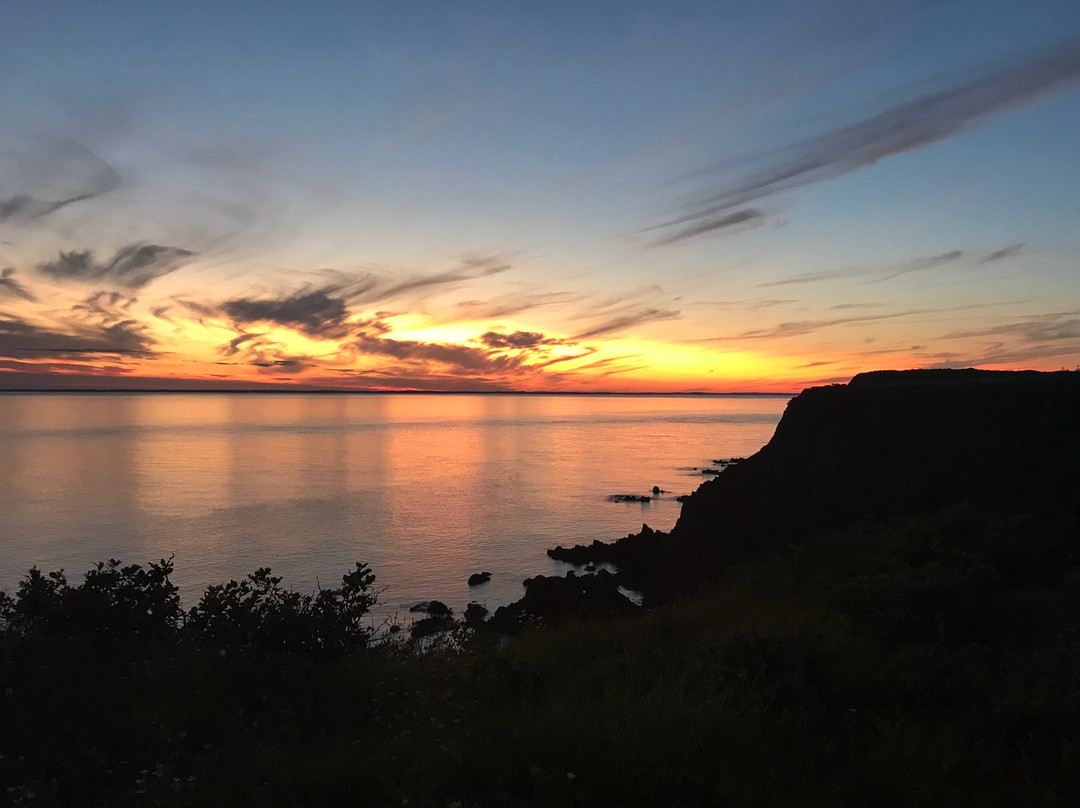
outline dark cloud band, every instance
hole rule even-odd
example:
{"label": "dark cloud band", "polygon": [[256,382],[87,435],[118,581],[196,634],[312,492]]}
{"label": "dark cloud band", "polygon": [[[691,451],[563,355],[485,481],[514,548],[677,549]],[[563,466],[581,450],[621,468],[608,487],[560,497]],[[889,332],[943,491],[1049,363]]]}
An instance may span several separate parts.
{"label": "dark cloud band", "polygon": [[176,270],[196,253],[176,247],[133,243],[120,248],[109,261],[99,262],[92,250],[61,252],[56,260],[39,264],[36,269],[41,273],[58,280],[72,280],[82,282],[104,283],[127,289],[140,289],[158,278]]}
{"label": "dark cloud band", "polygon": [[677,229],[655,243],[670,243],[751,220],[759,212],[745,207],[779,193],[846,174],[891,156],[917,150],[968,131],[1000,113],[1080,82],[1080,40],[1071,40],[1026,61],[1000,66],[979,76],[894,106],[857,122],[802,141],[765,158],[765,167],[737,182],[708,194],[684,213],[657,227]]}

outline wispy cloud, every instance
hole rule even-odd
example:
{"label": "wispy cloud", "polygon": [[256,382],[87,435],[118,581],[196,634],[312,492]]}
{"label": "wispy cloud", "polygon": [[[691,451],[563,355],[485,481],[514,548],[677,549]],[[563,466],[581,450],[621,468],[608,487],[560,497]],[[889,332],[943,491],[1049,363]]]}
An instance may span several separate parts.
{"label": "wispy cloud", "polygon": [[524,356],[499,354],[479,347],[461,344],[404,340],[360,334],[351,346],[360,354],[390,357],[412,363],[425,364],[432,363],[462,369],[473,373],[498,374],[516,370],[522,367],[525,361]]}
{"label": "wispy cloud", "polygon": [[558,344],[559,340],[545,337],[544,333],[536,332],[517,331],[512,333],[502,333],[494,331],[489,331],[480,336],[480,342],[493,349],[513,349],[518,350],[535,348],[543,345]]}
{"label": "wispy cloud", "polygon": [[497,255],[466,256],[459,266],[442,272],[416,274],[400,280],[382,280],[354,296],[357,301],[367,304],[398,298],[408,294],[413,297],[418,292],[437,287],[447,287],[467,281],[483,278],[509,271],[513,267],[504,257]]}
{"label": "wispy cloud", "polygon": [[623,355],[613,356],[603,358],[577,367],[576,370],[593,370],[607,368],[627,360],[640,358],[642,354],[627,354]]}
{"label": "wispy cloud", "polygon": [[389,326],[382,320],[389,312],[377,312],[375,317],[353,322],[348,319],[355,312],[391,301],[405,299],[413,303],[427,293],[508,271],[512,266],[496,256],[465,257],[455,268],[435,273],[416,273],[400,277],[363,273],[354,273],[326,270],[318,273],[333,280],[321,286],[305,284],[298,290],[284,294],[240,297],[227,300],[218,305],[208,303],[200,304],[185,300],[177,301],[204,318],[214,316],[218,310],[239,326],[262,322],[286,327],[314,337],[326,339],[342,339],[357,331],[369,329],[376,320],[383,331],[389,331]]}
{"label": "wispy cloud", "polygon": [[57,356],[74,357],[104,354],[138,356],[149,356],[154,343],[144,327],[134,319],[124,320],[106,325],[75,325],[69,333],[35,325],[21,318],[0,318],[0,356],[19,358]]}
{"label": "wispy cloud", "polygon": [[557,292],[534,292],[510,293],[483,300],[464,300],[456,304],[456,311],[460,319],[481,320],[493,320],[514,315],[537,308],[571,304],[582,301],[585,297],[579,293]]}
{"label": "wispy cloud", "polygon": [[648,246],[654,247],[665,246],[707,234],[717,234],[723,232],[741,232],[761,226],[766,220],[765,213],[752,207],[712,216],[706,215],[696,218],[686,225],[650,242]]}
{"label": "wispy cloud", "polygon": [[719,311],[737,311],[742,310],[753,311],[800,302],[794,298],[782,299],[753,298],[741,300],[714,300],[692,301],[686,303],[686,307],[700,307],[713,309]]}
{"label": "wispy cloud", "polygon": [[8,267],[0,271],[0,295],[5,295],[31,302],[37,301],[35,296],[31,293],[19,282],[14,278],[15,272],[14,268]]}
{"label": "wispy cloud", "polygon": [[1023,243],[1017,243],[1001,249],[993,251],[981,258],[979,263],[989,263],[1001,260],[1012,256],[1023,250],[1026,245]]}
{"label": "wispy cloud", "polygon": [[[189,313],[194,315],[201,320],[213,317],[218,314],[217,310],[211,305],[195,301],[180,297],[173,297],[172,300],[178,305]],[[169,307],[166,305],[165,310],[167,311]],[[157,310],[155,310],[155,316],[157,316]]]}
{"label": "wispy cloud", "polygon": [[73,304],[72,312],[81,312],[98,318],[103,321],[116,321],[127,317],[127,311],[138,301],[134,297],[115,291],[99,291],[90,295],[80,302]]}
{"label": "wispy cloud", "polygon": [[574,336],[574,340],[582,340],[626,330],[645,323],[678,318],[681,313],[677,310],[669,310],[653,308],[641,308],[625,314],[607,319]]}
{"label": "wispy cloud", "polygon": [[948,307],[913,309],[895,312],[859,316],[782,322],[773,326],[743,331],[737,334],[692,340],[690,342],[701,343],[746,340],[762,340],[805,336],[833,326],[866,324],[928,314],[940,314],[984,308],[998,304],[975,303]]}
{"label": "wispy cloud", "polygon": [[55,279],[110,284],[125,289],[140,289],[156,279],[177,270],[196,253],[188,250],[169,246],[134,243],[120,248],[109,261],[99,262],[92,250],[61,252],[56,260],[41,263],[36,267],[39,272]]}
{"label": "wispy cloud", "polygon": [[326,376],[310,375],[304,378],[305,382],[337,387],[345,386],[371,390],[409,390],[444,391],[478,390],[509,391],[514,387],[511,379],[464,372],[457,368],[441,369],[436,366],[411,367],[395,364],[384,368],[333,368],[325,371]]}
{"label": "wispy cloud", "polygon": [[1071,312],[1053,313],[995,325],[982,329],[953,331],[943,335],[942,339],[955,339],[1005,336],[1018,338],[1026,342],[1048,342],[1062,340],[1080,339],[1080,319],[1075,316],[1079,312]]}
{"label": "wispy cloud", "polygon": [[1062,357],[1068,357],[1070,366],[1075,363],[1075,358],[1080,356],[1080,339],[1067,339],[1058,341],[1014,344],[1003,341],[996,341],[990,344],[980,353],[945,351],[925,355],[927,360],[937,367],[969,367],[995,365],[1022,365],[1026,363],[1043,363],[1047,360]]}
{"label": "wispy cloud", "polygon": [[50,143],[19,163],[19,177],[0,178],[8,182],[34,186],[52,186],[53,194],[48,187],[25,192],[0,200],[0,225],[8,221],[28,221],[43,218],[65,207],[96,198],[118,187],[121,182],[120,174],[110,165],[85,147],[70,142]]}
{"label": "wispy cloud", "polygon": [[965,261],[975,264],[982,264],[1000,261],[1018,254],[1023,248],[1024,244],[1016,244],[993,251],[953,250],[938,254],[921,256],[904,261],[848,267],[810,273],[805,273],[773,281],[757,284],[756,288],[797,285],[819,282],[857,278],[865,278],[865,283],[878,283],[894,279],[901,276],[947,266],[953,266]]}
{"label": "wispy cloud", "polygon": [[239,334],[218,348],[218,352],[224,359],[217,364],[228,365],[247,365],[255,367],[261,374],[275,374],[294,375],[319,366],[319,358],[290,351],[286,346],[264,333],[245,333]]}
{"label": "wispy cloud", "polygon": [[226,356],[235,356],[240,350],[243,345],[263,336],[263,334],[255,333],[241,333],[220,348],[220,352]]}
{"label": "wispy cloud", "polygon": [[973,78],[955,80],[950,86],[891,107],[859,121],[804,140],[763,158],[765,165],[760,170],[704,196],[682,214],[664,222],[653,229],[675,228],[670,234],[659,239],[659,244],[714,230],[723,231],[725,219],[742,217],[748,220],[758,211],[747,206],[785,191],[847,174],[892,156],[919,149],[956,136],[982,124],[1001,113],[1077,83],[1080,78],[1080,41],[1072,40],[1049,49],[1025,61],[999,65]]}

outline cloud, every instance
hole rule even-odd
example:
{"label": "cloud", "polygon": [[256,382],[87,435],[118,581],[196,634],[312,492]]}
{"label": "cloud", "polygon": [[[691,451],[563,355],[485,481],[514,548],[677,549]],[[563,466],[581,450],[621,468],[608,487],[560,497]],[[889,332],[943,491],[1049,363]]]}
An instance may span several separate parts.
{"label": "cloud", "polygon": [[783,322],[771,327],[748,330],[735,335],[690,340],[695,343],[726,341],[770,339],[787,337],[804,336],[823,329],[839,325],[869,324],[880,321],[927,314],[939,314],[958,311],[984,308],[999,304],[976,303],[940,308],[915,309],[889,313],[850,317]]}
{"label": "cloud", "polygon": [[596,374],[599,377],[605,377],[620,374],[650,369],[653,366],[645,364],[638,364],[640,365],[629,366],[610,369]]}
{"label": "cloud", "polygon": [[310,336],[331,339],[345,337],[350,330],[345,321],[350,312],[344,298],[335,295],[341,291],[341,285],[332,285],[312,290],[305,289],[284,297],[264,299],[240,298],[229,300],[221,304],[221,310],[237,324],[247,324],[259,322],[272,323],[300,331]]}
{"label": "cloud", "polygon": [[330,280],[325,288],[333,290],[336,296],[351,303],[368,306],[406,296],[411,300],[425,297],[429,293],[508,271],[513,267],[499,255],[469,256],[462,259],[460,265],[448,270],[431,273],[406,273],[402,278],[368,272],[352,273],[335,270],[323,270],[319,273]]}
{"label": "cloud", "polygon": [[[218,312],[213,306],[198,302],[178,297],[172,297],[173,301],[191,313],[197,316],[200,320],[216,316]],[[163,311],[167,311],[169,307],[167,305]],[[155,316],[159,316],[157,310],[155,310]]]}
{"label": "cloud", "polygon": [[143,325],[132,319],[123,320],[109,324],[93,325],[72,325],[71,332],[63,332],[37,326],[19,318],[8,317],[0,320],[0,356],[19,358],[62,356],[69,358],[105,354],[136,356],[149,356],[154,343]]}
{"label": "cloud", "polygon": [[491,351],[468,345],[417,341],[375,337],[362,332],[352,345],[359,354],[385,356],[413,363],[434,363],[450,366],[474,373],[504,373],[521,369],[524,363],[523,356],[496,355]]}
{"label": "cloud", "polygon": [[664,310],[653,308],[636,310],[631,313],[606,320],[576,335],[574,340],[581,340],[628,329],[644,323],[679,318],[680,312],[676,310]]}
{"label": "cloud", "polygon": [[765,216],[759,209],[747,208],[716,216],[704,216],[697,219],[690,224],[649,243],[651,247],[665,246],[706,234],[716,234],[720,232],[741,232],[758,227],[765,223]]}
{"label": "cloud", "polygon": [[629,359],[635,359],[641,357],[641,354],[629,354],[623,355],[607,357],[579,366],[574,371],[591,370],[609,367],[614,364],[625,361]]}
{"label": "cloud", "polygon": [[512,293],[484,300],[467,300],[458,302],[455,307],[460,311],[461,317],[476,320],[492,320],[517,314],[534,308],[579,302],[584,299],[584,295],[566,292],[542,292],[538,293]]}
{"label": "cloud", "polygon": [[1027,245],[1024,243],[1017,243],[1001,249],[991,252],[980,259],[980,263],[988,263],[993,262],[1010,257],[1021,251]]}
{"label": "cloud", "polygon": [[120,248],[108,262],[98,262],[92,250],[61,252],[55,261],[41,263],[37,267],[38,271],[54,279],[106,283],[128,289],[140,289],[156,279],[174,271],[195,254],[188,250],[163,245],[133,243]]}
{"label": "cloud", "polygon": [[375,317],[356,321],[352,325],[361,331],[380,335],[388,333],[393,330],[391,325],[384,321],[384,317],[392,316],[392,313],[386,312],[377,312]]}
{"label": "cloud", "polygon": [[312,358],[307,356],[289,355],[274,359],[252,361],[250,364],[259,368],[261,373],[281,373],[290,374],[301,373],[314,365]]}
{"label": "cloud", "polygon": [[875,283],[890,280],[900,276],[957,262],[969,254],[961,250],[953,250],[944,253],[919,257],[905,261],[890,264],[848,267],[812,273],[807,273],[765,283],[757,284],[756,288],[803,284],[824,281],[865,277],[872,277],[867,283]]}
{"label": "cloud", "polygon": [[884,282],[908,274],[966,262],[977,265],[1001,261],[1016,255],[1024,248],[1025,244],[1014,244],[1003,248],[991,251],[953,250],[938,254],[917,257],[909,260],[885,264],[877,264],[849,267],[797,275],[773,281],[757,284],[755,288],[795,285],[826,281],[865,277],[867,284]]}
{"label": "cloud", "polygon": [[1080,318],[1072,317],[1076,312],[1046,314],[1010,323],[1006,323],[979,330],[955,331],[943,335],[943,339],[975,338],[993,336],[1004,336],[1017,337],[1026,342],[1049,342],[1063,340],[1080,339]]}
{"label": "cloud", "polygon": [[347,273],[331,270],[318,273],[334,280],[316,288],[309,284],[290,294],[268,297],[244,297],[228,300],[216,307],[177,300],[204,318],[223,313],[239,325],[261,322],[279,325],[322,339],[342,339],[357,331],[375,330],[385,334],[391,328],[383,319],[390,312],[378,312],[375,317],[353,322],[348,320],[354,307],[367,306],[407,295],[411,297],[439,287],[449,286],[507,271],[511,266],[495,257],[466,257],[460,266],[439,273],[419,274],[396,280],[368,273]]}
{"label": "cloud", "polygon": [[170,323],[174,322],[168,314],[172,307],[171,305],[155,306],[151,312],[153,317]]}
{"label": "cloud", "polygon": [[[596,353],[600,349],[586,346],[581,348],[580,352],[575,354],[569,354],[547,359],[541,362],[531,364],[529,367],[535,369],[545,368],[557,364],[578,360]],[[583,369],[580,366],[577,370]]]}
{"label": "cloud", "polygon": [[1060,357],[1070,357],[1070,366],[1080,354],[1080,338],[1057,341],[1026,343],[1013,347],[1003,341],[992,342],[981,354],[967,354],[956,352],[943,352],[928,354],[926,358],[936,360],[935,367],[951,367],[955,368],[1000,365],[1013,365],[1043,361]]}
{"label": "cloud", "polygon": [[331,376],[306,376],[305,382],[337,387],[345,386],[374,391],[411,390],[444,391],[480,390],[509,391],[515,389],[509,380],[501,378],[470,375],[463,376],[459,370],[442,371],[435,367],[426,367],[415,370],[394,366],[386,369],[365,369],[343,368],[330,370]]}
{"label": "cloud", "polygon": [[800,302],[796,299],[768,299],[758,298],[756,299],[734,300],[729,301],[721,300],[694,301],[686,304],[688,306],[710,308],[721,311],[747,310],[752,311]]}
{"label": "cloud", "polygon": [[876,278],[869,282],[877,283],[893,279],[906,274],[936,267],[955,262],[964,257],[965,253],[959,249],[948,252],[917,259],[904,266],[899,266],[887,272],[881,277]]}
{"label": "cloud", "polygon": [[480,337],[481,342],[491,348],[496,349],[509,349],[516,350],[536,348],[543,345],[558,344],[559,340],[545,337],[543,333],[535,332],[518,331],[508,334],[489,330]]}
{"label": "cloud", "polygon": [[412,293],[436,287],[452,285],[509,271],[513,266],[499,256],[470,256],[463,259],[460,266],[446,271],[428,274],[418,274],[389,284],[384,281],[373,284],[370,288],[352,295],[353,300],[367,304],[395,298],[407,293]]}
{"label": "cloud", "polygon": [[0,295],[5,295],[18,298],[32,302],[36,301],[35,296],[31,293],[20,283],[14,279],[15,271],[13,268],[10,267],[0,270]]}
{"label": "cloud", "polygon": [[241,346],[246,343],[263,336],[262,334],[242,333],[230,341],[220,349],[222,354],[229,356],[235,356],[239,351]]}
{"label": "cloud", "polygon": [[95,316],[104,322],[114,322],[127,317],[127,311],[137,302],[136,298],[114,291],[99,291],[90,295],[82,301],[72,306],[72,312],[81,312],[87,315]]}
{"label": "cloud", "polygon": [[19,194],[0,200],[0,225],[8,221],[30,221],[42,218],[70,205],[96,198],[118,187],[121,181],[120,175],[112,166],[84,147],[70,143],[53,143],[35,153],[19,160],[14,172],[17,176],[7,178],[5,182],[42,186],[38,191]]}
{"label": "cloud", "polygon": [[785,191],[845,175],[891,156],[917,150],[968,131],[1003,112],[1069,86],[1080,80],[1080,41],[1067,41],[1026,61],[999,66],[972,79],[954,82],[951,86],[896,105],[857,122],[802,141],[763,158],[767,164],[760,170],[705,196],[684,213],[652,229],[679,227],[679,231],[664,238],[677,241],[680,233],[708,232],[711,222],[722,225],[724,218],[745,213],[746,206]]}
{"label": "cloud", "polygon": [[[112,376],[130,374],[134,368],[127,366],[102,363],[95,361],[93,365],[71,361],[64,361],[0,359],[0,370],[10,371],[24,377],[28,374],[39,376],[46,374],[56,375],[60,378],[56,381],[42,385],[37,379],[32,386],[62,386],[64,377],[70,374],[84,374],[91,372],[96,375]],[[11,378],[9,374],[0,373],[0,386],[14,386],[2,383],[14,381],[18,385],[18,380]]]}
{"label": "cloud", "polygon": [[296,374],[319,365],[316,357],[292,353],[282,344],[262,333],[241,333],[219,347],[218,352],[226,359],[217,364],[231,365],[242,364],[257,367],[260,373],[273,373]]}

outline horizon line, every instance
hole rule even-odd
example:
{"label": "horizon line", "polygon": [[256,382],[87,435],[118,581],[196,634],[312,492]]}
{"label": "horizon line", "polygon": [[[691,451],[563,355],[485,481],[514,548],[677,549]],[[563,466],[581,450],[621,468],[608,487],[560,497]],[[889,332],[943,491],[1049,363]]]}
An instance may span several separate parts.
{"label": "horizon line", "polygon": [[617,396],[650,397],[755,396],[794,397],[798,392],[779,391],[733,391],[725,392],[691,391],[658,392],[640,391],[567,391],[541,390],[537,391],[472,389],[458,390],[384,389],[380,390],[362,389],[302,388],[296,386],[237,389],[223,388],[202,388],[188,389],[166,388],[89,388],[83,387],[59,388],[28,387],[24,388],[0,388],[0,394],[181,394],[213,394],[272,395],[277,394],[300,395],[516,395],[535,396]]}

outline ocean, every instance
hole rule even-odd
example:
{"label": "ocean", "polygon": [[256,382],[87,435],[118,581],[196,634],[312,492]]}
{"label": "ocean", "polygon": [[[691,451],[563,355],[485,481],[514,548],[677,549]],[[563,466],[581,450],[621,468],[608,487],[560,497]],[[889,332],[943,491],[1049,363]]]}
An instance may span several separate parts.
{"label": "ocean", "polygon": [[[523,578],[567,569],[544,554],[551,546],[614,540],[647,524],[660,531],[672,528],[682,507],[674,497],[694,491],[713,459],[752,454],[769,440],[788,400],[786,396],[607,396],[427,394],[131,394],[0,394],[0,590],[11,592],[30,567],[65,570],[74,582],[96,561],[114,558],[137,564],[173,555],[184,605],[192,606],[205,586],[240,577],[266,565],[301,592],[336,583],[356,560],[370,564],[383,591],[378,615],[402,614],[418,600],[440,599],[459,611],[472,599],[493,609],[521,596]],[[665,491],[644,504],[609,501],[616,494],[650,495],[654,485]],[[478,571],[492,572],[492,582],[470,590],[465,581]]]}

